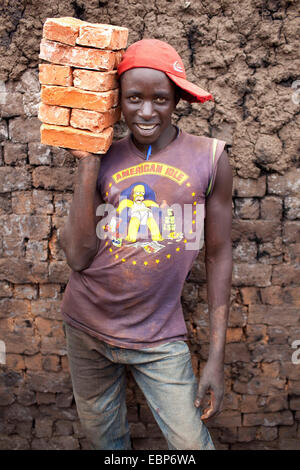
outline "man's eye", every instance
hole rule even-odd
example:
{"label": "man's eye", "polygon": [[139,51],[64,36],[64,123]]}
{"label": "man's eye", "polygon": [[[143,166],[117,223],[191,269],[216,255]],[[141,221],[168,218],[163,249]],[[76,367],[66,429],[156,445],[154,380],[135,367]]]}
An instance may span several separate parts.
{"label": "man's eye", "polygon": [[130,96],[129,99],[130,102],[137,103],[139,101],[139,97],[137,96]]}

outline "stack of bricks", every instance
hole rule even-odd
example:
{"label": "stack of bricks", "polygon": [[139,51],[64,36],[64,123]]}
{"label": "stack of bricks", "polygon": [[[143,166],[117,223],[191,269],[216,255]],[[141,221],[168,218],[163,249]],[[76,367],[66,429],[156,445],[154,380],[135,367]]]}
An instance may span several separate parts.
{"label": "stack of bricks", "polygon": [[44,25],[39,58],[50,63],[43,63],[39,65],[39,78],[41,85],[41,102],[39,108],[39,119],[42,123],[41,130],[41,142],[48,145],[86,151],[97,154],[106,153],[112,143],[113,135],[113,126],[121,117],[118,82],[116,69],[121,60],[127,44],[128,34],[127,28],[110,25],[88,23],[75,18],[66,17],[62,18],[48,18]]}

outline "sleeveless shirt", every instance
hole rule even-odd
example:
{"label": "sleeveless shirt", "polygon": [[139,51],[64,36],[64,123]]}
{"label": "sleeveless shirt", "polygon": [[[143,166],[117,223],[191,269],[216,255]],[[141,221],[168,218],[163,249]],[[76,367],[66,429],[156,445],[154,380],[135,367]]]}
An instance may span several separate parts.
{"label": "sleeveless shirt", "polygon": [[61,312],[65,322],[103,341],[116,346],[132,349],[152,347],[165,342],[187,339],[187,332],[181,304],[181,292],[187,276],[203,244],[205,201],[212,193],[219,158],[226,143],[222,140],[189,134],[177,128],[177,137],[166,147],[146,160],[146,156],[134,145],[131,134],[113,143],[108,152],[102,158],[96,187],[105,203],[98,207],[97,214],[102,217],[97,225],[97,234],[100,239],[99,248],[91,264],[85,269],[79,272],[72,271],[62,301]]}

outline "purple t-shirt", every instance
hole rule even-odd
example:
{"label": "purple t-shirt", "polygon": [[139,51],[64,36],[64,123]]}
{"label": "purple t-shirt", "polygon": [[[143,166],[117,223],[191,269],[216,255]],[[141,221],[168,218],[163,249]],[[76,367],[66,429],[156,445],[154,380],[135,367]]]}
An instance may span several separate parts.
{"label": "purple t-shirt", "polygon": [[96,187],[106,205],[106,212],[98,212],[102,217],[97,226],[97,234],[100,239],[99,249],[90,266],[79,272],[72,272],[65,290],[61,308],[63,319],[73,326],[112,345],[133,349],[140,349],[179,339],[187,340],[187,332],[181,305],[181,292],[188,273],[203,243],[203,231],[205,212],[205,200],[212,192],[216,173],[217,163],[225,145],[224,141],[202,136],[194,136],[178,129],[177,137],[166,147],[146,160],[146,156],[136,148],[130,135],[114,143],[102,159]]}

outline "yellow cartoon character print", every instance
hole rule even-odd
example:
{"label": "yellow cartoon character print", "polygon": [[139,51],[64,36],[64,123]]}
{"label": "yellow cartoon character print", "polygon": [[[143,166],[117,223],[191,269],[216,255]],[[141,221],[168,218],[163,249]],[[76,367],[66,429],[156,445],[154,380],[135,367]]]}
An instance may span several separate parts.
{"label": "yellow cartoon character print", "polygon": [[136,240],[138,232],[140,225],[147,225],[150,231],[152,240],[155,241],[163,241],[158,225],[155,220],[150,206],[159,207],[157,203],[151,200],[144,200],[145,192],[145,187],[141,184],[139,184],[134,187],[132,192],[131,199],[125,199],[121,201],[117,209],[117,213],[121,213],[124,208],[127,207],[131,209],[131,214],[129,223],[128,228],[128,234],[125,240],[133,243],[137,241]]}

